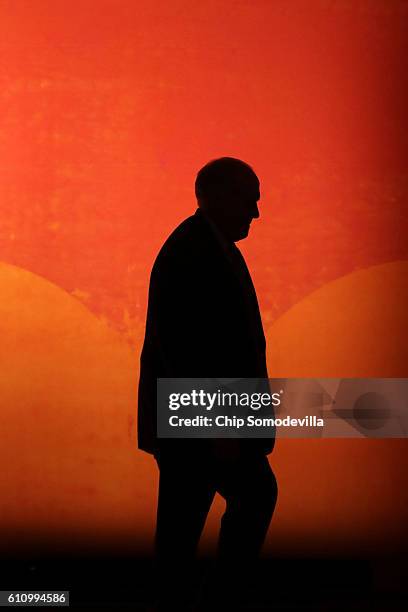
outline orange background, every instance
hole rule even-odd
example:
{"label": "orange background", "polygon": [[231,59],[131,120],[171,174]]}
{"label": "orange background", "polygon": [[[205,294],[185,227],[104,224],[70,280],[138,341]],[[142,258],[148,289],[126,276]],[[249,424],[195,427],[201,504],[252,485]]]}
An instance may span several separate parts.
{"label": "orange background", "polygon": [[[128,0],[0,0],[0,204],[2,211],[0,284],[2,288],[1,402],[2,464],[8,467],[0,476],[2,548],[60,546],[150,547],[153,532],[157,475],[152,459],[136,450],[136,389],[150,268],[161,243],[178,222],[195,210],[193,183],[197,170],[210,158],[230,154],[251,163],[261,179],[261,219],[254,224],[249,239],[240,244],[257,288],[268,343],[270,376],[406,376],[407,240],[407,117],[406,58],[408,54],[408,8],[405,2],[385,0],[209,1],[136,2]],[[327,441],[279,442],[271,460],[280,481],[280,497],[268,544],[268,549],[299,554],[330,552],[399,548],[405,540],[407,451],[405,441]],[[212,544],[223,502],[217,500],[206,529],[203,546]]]}

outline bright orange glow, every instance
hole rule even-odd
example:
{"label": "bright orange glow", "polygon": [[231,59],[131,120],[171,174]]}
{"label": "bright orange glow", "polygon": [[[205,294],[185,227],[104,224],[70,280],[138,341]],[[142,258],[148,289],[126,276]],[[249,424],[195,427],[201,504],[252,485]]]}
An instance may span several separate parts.
{"label": "bright orange glow", "polygon": [[[281,485],[278,508],[270,535],[271,549],[296,554],[301,548],[330,553],[334,550],[359,553],[363,551],[380,552],[406,546],[406,528],[408,500],[406,481],[408,462],[406,440],[278,440],[272,462]],[[268,331],[268,362],[270,374],[277,377],[404,377],[408,360],[408,346],[400,330],[405,329],[408,300],[408,261],[376,266],[350,274],[324,286],[297,304],[274,323]]]}
{"label": "bright orange glow", "polygon": [[[20,545],[135,549],[151,545],[154,527],[157,477],[153,459],[136,451],[135,418],[137,370],[136,356],[125,340],[90,313],[80,302],[44,279],[14,267],[2,265],[0,269],[1,304],[0,313],[4,325],[0,357],[3,365],[0,380],[1,400],[2,464],[7,466],[0,482],[2,518],[2,546],[14,550]],[[374,537],[377,551],[401,544],[404,533],[407,503],[404,482],[407,465],[405,441],[339,440],[279,441],[271,460],[281,484],[278,507],[270,535],[271,551],[304,553],[371,548]],[[406,359],[406,346],[401,343],[397,354],[388,339],[388,331],[403,325],[405,312],[401,302],[407,303],[407,289],[400,284],[408,271],[408,263],[395,263],[358,272],[326,286],[302,301],[267,330],[270,371],[273,376],[379,376],[378,364],[383,358],[390,364],[386,376],[399,375],[398,364]],[[202,547],[213,546],[223,503],[217,498],[206,529]],[[361,305],[367,300],[372,306],[369,318],[362,317]],[[343,313],[329,321],[329,312]],[[332,351],[332,346],[342,346],[341,352]],[[346,367],[343,354],[350,355]]]}
{"label": "bright orange glow", "polygon": [[58,542],[68,545],[87,546],[97,539],[109,544],[112,539],[126,545],[129,531],[133,531],[136,544],[141,530],[144,538],[149,528],[153,529],[153,515],[150,520],[142,490],[155,494],[153,482],[149,482],[149,467],[142,453],[136,453],[135,424],[135,408],[137,385],[136,357],[120,336],[92,314],[76,299],[44,279],[18,268],[0,264],[0,285],[1,289],[0,318],[2,325],[0,392],[1,400],[0,426],[2,434],[1,460],[3,466],[0,483],[2,549],[9,547],[13,551],[20,545],[58,546]]}

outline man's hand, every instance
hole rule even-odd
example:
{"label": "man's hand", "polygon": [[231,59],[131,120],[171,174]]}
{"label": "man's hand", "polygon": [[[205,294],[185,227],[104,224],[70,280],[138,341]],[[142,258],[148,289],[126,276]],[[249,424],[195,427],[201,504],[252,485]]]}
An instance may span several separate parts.
{"label": "man's hand", "polygon": [[240,457],[242,453],[241,444],[241,440],[237,438],[216,438],[211,441],[212,452],[215,459],[223,462],[230,463],[236,462]]}

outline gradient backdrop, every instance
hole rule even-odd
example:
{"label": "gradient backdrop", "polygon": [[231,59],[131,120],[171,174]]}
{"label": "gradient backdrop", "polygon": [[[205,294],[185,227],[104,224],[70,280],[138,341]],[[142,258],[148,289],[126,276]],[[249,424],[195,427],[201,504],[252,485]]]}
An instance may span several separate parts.
{"label": "gradient backdrop", "polygon": [[[0,400],[1,461],[0,480],[1,549],[80,548],[150,549],[154,530],[157,476],[154,461],[136,448],[136,403],[139,355],[142,341],[150,267],[161,244],[173,228],[195,209],[193,185],[196,171],[210,159],[224,154],[239,157],[253,165],[261,180],[261,219],[255,222],[248,240],[240,244],[257,288],[268,344],[270,376],[407,376],[408,247],[407,242],[407,108],[408,4],[398,0],[204,0],[198,3],[185,0],[0,0],[0,203],[1,207]],[[405,440],[311,440],[278,442],[271,460],[280,484],[280,497],[266,549],[281,554],[385,554],[406,548],[408,446]],[[206,527],[202,548],[212,547],[224,501],[217,499]]]}

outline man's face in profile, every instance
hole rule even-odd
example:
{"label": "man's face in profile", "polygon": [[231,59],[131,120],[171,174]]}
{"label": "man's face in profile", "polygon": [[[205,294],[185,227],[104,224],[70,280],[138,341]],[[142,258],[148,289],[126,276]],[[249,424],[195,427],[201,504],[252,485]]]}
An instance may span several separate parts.
{"label": "man's face in profile", "polygon": [[258,202],[260,198],[259,180],[255,176],[239,176],[219,197],[218,201],[211,207],[212,216],[227,238],[234,242],[247,238],[251,223],[254,218],[259,218]]}
{"label": "man's face in profile", "polygon": [[246,184],[244,182],[232,195],[230,201],[230,235],[233,241],[238,241],[247,237],[249,232],[251,222],[255,218],[259,218],[258,202],[260,198],[259,182],[251,181]]}

